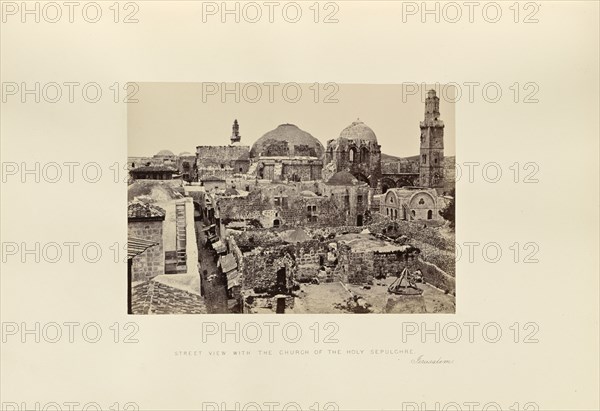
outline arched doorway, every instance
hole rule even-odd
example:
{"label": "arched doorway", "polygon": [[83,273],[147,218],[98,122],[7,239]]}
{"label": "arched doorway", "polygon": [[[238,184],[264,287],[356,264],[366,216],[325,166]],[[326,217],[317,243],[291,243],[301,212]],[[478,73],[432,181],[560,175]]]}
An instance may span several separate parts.
{"label": "arched doorway", "polygon": [[279,219],[275,219],[273,222],[273,227],[279,227],[280,225],[280,221]]}
{"label": "arched doorway", "polygon": [[432,210],[428,210],[427,215],[427,219],[430,220],[433,218],[433,214]]}

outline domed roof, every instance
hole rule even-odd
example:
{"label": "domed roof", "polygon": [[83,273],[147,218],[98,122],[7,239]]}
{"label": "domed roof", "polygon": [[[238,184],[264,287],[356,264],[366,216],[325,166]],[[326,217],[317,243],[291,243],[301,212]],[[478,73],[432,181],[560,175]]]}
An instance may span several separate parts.
{"label": "domed roof", "polygon": [[317,139],[307,132],[302,130],[295,125],[291,124],[282,124],[275,129],[270,131],[265,134],[254,143],[250,151],[250,157],[256,157],[260,156],[269,157],[294,156],[322,157],[324,150],[322,143]]}
{"label": "domed roof", "polygon": [[350,172],[346,171],[339,171],[332,176],[327,182],[328,185],[355,185],[359,183],[358,179],[351,174]]}
{"label": "domed roof", "polygon": [[371,128],[366,125],[361,121],[357,119],[357,120],[343,130],[340,134],[340,138],[345,138],[351,140],[364,140],[373,142],[377,144],[377,139],[375,134]]}
{"label": "domed roof", "polygon": [[170,156],[174,156],[174,153],[169,150],[165,150],[167,149],[163,150],[162,150],[157,153],[156,156],[165,157]]}
{"label": "domed roof", "polygon": [[[179,153],[179,157],[189,156],[193,156],[194,155],[187,151],[186,151]],[[168,151],[166,150],[165,150],[163,151]]]}

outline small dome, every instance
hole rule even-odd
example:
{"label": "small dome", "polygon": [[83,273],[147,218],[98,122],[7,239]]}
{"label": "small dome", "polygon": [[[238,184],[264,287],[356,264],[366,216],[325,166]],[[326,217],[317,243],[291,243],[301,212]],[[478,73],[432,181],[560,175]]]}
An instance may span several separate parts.
{"label": "small dome", "polygon": [[169,150],[165,150],[167,149],[159,151],[156,155],[157,156],[163,157],[174,156],[174,153]]}
{"label": "small dome", "polygon": [[321,158],[324,152],[324,147],[320,141],[307,132],[302,130],[295,125],[291,124],[282,124],[275,129],[270,131],[265,134],[254,143],[250,151],[250,156],[255,158],[259,156],[270,157],[284,157],[291,156],[314,157]]}
{"label": "small dome", "polygon": [[355,178],[350,172],[346,171],[341,171],[334,174],[327,182],[328,185],[355,185],[359,183],[358,179]]}
{"label": "small dome", "polygon": [[[193,156],[194,155],[189,152],[185,151],[179,154],[179,157]],[[169,151],[167,150],[162,150],[165,151]]]}
{"label": "small dome", "polygon": [[340,134],[340,138],[345,138],[351,140],[364,140],[373,142],[377,144],[377,139],[375,134],[372,129],[359,120],[357,120],[343,130]]}

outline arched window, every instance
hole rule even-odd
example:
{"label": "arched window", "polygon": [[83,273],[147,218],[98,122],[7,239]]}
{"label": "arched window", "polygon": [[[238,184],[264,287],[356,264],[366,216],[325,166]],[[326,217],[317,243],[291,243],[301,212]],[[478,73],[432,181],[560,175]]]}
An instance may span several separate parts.
{"label": "arched window", "polygon": [[369,163],[369,151],[366,147],[362,147],[361,150],[361,162],[364,163]]}
{"label": "arched window", "polygon": [[433,216],[433,214],[432,210],[428,210],[427,215],[427,219],[431,220]]}
{"label": "arched window", "polygon": [[428,155],[424,154],[422,156],[422,164],[426,164],[427,162],[427,156]]}
{"label": "arched window", "polygon": [[357,157],[357,153],[356,148],[352,147],[349,151],[349,162],[355,162]]}

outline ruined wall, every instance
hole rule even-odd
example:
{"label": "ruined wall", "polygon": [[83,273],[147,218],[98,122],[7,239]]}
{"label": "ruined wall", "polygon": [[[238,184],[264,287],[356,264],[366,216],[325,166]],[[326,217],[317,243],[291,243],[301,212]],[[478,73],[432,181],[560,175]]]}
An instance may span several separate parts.
{"label": "ruined wall", "polygon": [[355,253],[350,252],[348,255],[347,280],[349,283],[356,284],[366,283],[374,277],[373,262],[373,252]]}
{"label": "ruined wall", "polygon": [[397,251],[385,253],[373,252],[354,252],[350,251],[346,253],[348,262],[347,271],[347,282],[357,284],[367,283],[371,281],[375,278],[382,275],[395,277],[400,275],[404,268],[408,266],[409,270],[414,271],[418,266],[415,259],[411,258],[407,260],[405,252]]}
{"label": "ruined wall", "polygon": [[[333,253],[329,245],[332,242],[336,245],[332,249],[337,249],[339,245],[335,242],[329,240],[321,241],[313,239],[293,244],[282,244],[281,240],[274,232],[266,230],[251,232],[239,232],[230,236],[229,242],[231,251],[238,262],[238,266],[243,277],[242,289],[258,292],[273,289],[277,281],[277,272],[281,267],[286,267],[287,285],[291,288],[295,283],[319,277],[323,281],[331,281],[334,277],[341,279],[334,274],[337,267],[337,253]],[[325,276],[318,277],[323,272]]]}
{"label": "ruined wall", "polygon": [[275,294],[275,290],[277,286],[277,273],[281,268],[285,268],[286,282],[286,288],[292,288],[296,272],[296,264],[293,250],[288,250],[288,246],[281,246],[270,249],[258,251],[254,253],[247,253],[243,255],[242,290],[252,290],[257,293],[262,293]]}
{"label": "ruined wall", "polygon": [[163,221],[139,221],[131,222],[128,222],[128,235],[134,237],[158,243],[158,245],[149,248],[139,255],[133,258],[132,269],[132,281],[146,281],[158,275],[164,274],[163,228]]}

